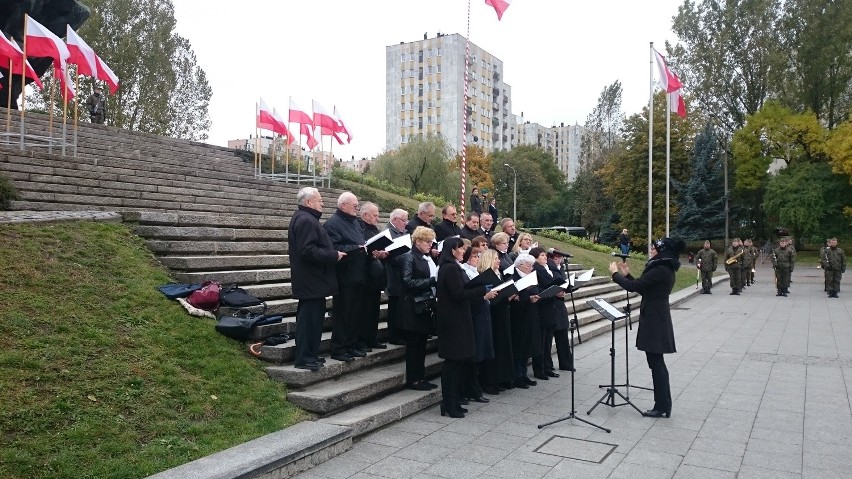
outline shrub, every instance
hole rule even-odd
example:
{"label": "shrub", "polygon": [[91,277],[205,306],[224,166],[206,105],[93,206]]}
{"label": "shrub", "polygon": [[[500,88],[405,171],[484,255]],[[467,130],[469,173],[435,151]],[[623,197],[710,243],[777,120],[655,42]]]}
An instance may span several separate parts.
{"label": "shrub", "polygon": [[[605,253],[612,253],[615,249],[609,246],[595,243],[587,239],[575,236],[571,236],[562,232],[550,230],[544,230],[536,232],[538,235],[564,242],[590,250]],[[646,262],[648,259],[647,255],[632,251],[630,254],[632,259],[633,258],[639,259]]]}
{"label": "shrub", "polygon": [[11,201],[19,199],[19,195],[18,192],[12,183],[7,177],[0,175],[0,210],[7,210],[11,203]]}

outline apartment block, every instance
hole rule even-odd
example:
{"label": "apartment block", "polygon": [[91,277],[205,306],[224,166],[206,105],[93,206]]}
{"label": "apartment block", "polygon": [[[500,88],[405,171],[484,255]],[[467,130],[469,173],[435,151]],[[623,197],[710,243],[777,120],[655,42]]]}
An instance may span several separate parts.
{"label": "apartment block", "polygon": [[583,126],[577,124],[566,126],[563,122],[558,126],[546,127],[541,124],[525,121],[523,115],[515,117],[517,129],[515,146],[522,145],[531,145],[539,147],[551,153],[558,168],[565,176],[569,183],[576,178],[579,166]]}

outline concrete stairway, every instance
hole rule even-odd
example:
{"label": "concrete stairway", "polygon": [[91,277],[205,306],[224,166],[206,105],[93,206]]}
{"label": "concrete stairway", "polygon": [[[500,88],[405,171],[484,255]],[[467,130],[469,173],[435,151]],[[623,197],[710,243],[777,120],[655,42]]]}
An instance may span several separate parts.
{"label": "concrete stairway", "polygon": [[[119,212],[179,283],[194,283],[210,279],[225,284],[238,284],[267,302],[269,313],[285,315],[281,323],[255,329],[254,342],[274,334],[294,332],[297,301],[292,297],[287,240],[289,218],[295,209],[294,199],[300,185],[255,179],[252,165],[235,156],[234,151],[215,146],[81,123],[78,131],[79,145],[76,157],[52,155],[40,150],[20,152],[16,146],[0,146],[0,172],[10,178],[23,197],[11,205],[14,210],[91,210]],[[425,392],[404,390],[403,348],[392,345],[348,364],[328,359],[325,368],[316,372],[293,369],[294,344],[292,340],[277,346],[263,346],[260,357],[268,362],[267,375],[288,385],[290,401],[322,417],[324,422],[352,427],[356,436],[382,426],[439,401],[441,389]],[[605,276],[598,276],[575,294],[576,314],[582,339],[608,332],[610,324],[584,302],[590,297],[601,297],[620,307],[627,296]],[[428,346],[427,373],[433,377],[440,373],[441,361],[436,355],[437,339],[431,339]],[[48,122],[44,115],[27,113],[27,131],[46,135]],[[320,351],[329,351],[331,317],[327,318]],[[328,199],[337,198],[340,190],[320,189]],[[381,323],[380,338],[386,336],[386,323]],[[325,218],[335,210],[331,206],[324,211]],[[571,270],[582,271],[582,265],[571,265]]]}

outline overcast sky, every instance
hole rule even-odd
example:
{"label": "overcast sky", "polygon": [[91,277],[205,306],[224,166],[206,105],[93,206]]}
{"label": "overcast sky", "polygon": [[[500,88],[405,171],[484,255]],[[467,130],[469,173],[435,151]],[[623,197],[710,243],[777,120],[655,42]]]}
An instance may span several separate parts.
{"label": "overcast sky", "polygon": [[[467,35],[467,0],[244,0],[239,2],[174,0],[178,33],[189,40],[214,92],[209,110],[212,121],[209,142],[224,146],[229,139],[245,138],[254,133],[254,104],[260,96],[286,118],[290,96],[308,112],[314,99],[329,111],[336,105],[354,138],[350,145],[334,146],[334,154],[343,158],[373,157],[385,150],[385,46],[422,39],[426,31],[431,39],[437,33]],[[546,125],[584,123],[604,87],[619,79],[623,86],[623,107],[626,114],[637,113],[649,101],[649,41],[663,52],[665,42],[677,42],[670,25],[682,0],[637,1],[514,0],[499,23],[493,9],[482,0],[470,0],[470,41],[504,61],[504,80],[512,87],[513,114],[524,113],[526,120]]]}

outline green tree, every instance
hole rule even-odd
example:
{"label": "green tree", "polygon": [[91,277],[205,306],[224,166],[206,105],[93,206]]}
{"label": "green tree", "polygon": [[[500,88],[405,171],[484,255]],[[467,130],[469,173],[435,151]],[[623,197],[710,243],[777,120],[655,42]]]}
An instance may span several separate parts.
{"label": "green tree", "polygon": [[[205,140],[211,124],[208,108],[212,92],[203,70],[199,65],[188,40],[174,32],[176,22],[173,4],[171,0],[87,0],[86,4],[92,9],[92,15],[79,31],[80,36],[107,62],[120,80],[120,89],[107,99],[107,124],[126,129],[195,140]],[[81,77],[80,90],[76,98],[81,112],[86,112],[83,103],[94,86],[91,78]],[[41,95],[42,104],[49,102],[50,96],[48,88]],[[61,112],[62,101],[57,96],[57,111]]]}
{"label": "green tree", "polygon": [[581,141],[581,147],[580,162],[581,168],[595,169],[609,159],[618,149],[620,142],[621,132],[624,122],[624,114],[621,109],[622,103],[622,87],[620,81],[616,81],[602,90],[596,106],[587,118]]}
{"label": "green tree", "polygon": [[378,156],[371,168],[371,173],[378,178],[397,186],[407,188],[412,194],[423,193],[439,196],[449,199],[459,198],[460,186],[458,170],[450,170],[451,147],[442,138],[435,136],[429,136],[425,138],[416,138],[412,141],[405,144],[397,150],[384,153]]}
{"label": "green tree", "polygon": [[495,190],[499,197],[505,216],[509,216],[515,178],[511,170],[503,165],[508,164],[514,168],[517,173],[517,197],[518,201],[517,210],[519,219],[526,221],[535,220],[541,207],[549,200],[566,188],[564,176],[558,169],[554,161],[552,154],[538,147],[523,145],[508,151],[498,151],[491,154],[491,170],[492,176],[495,180]]}
{"label": "green tree", "polygon": [[695,139],[695,145],[691,153],[692,173],[681,191],[679,212],[673,234],[687,240],[694,240],[723,237],[725,223],[725,195],[719,193],[724,191],[722,152],[716,133],[711,125],[707,124]]}
{"label": "green tree", "polygon": [[580,171],[571,186],[575,201],[571,207],[580,226],[584,227],[592,239],[599,238],[602,227],[609,224],[609,220],[613,206],[613,201],[606,193],[603,179],[599,173],[589,168],[585,168]]}

